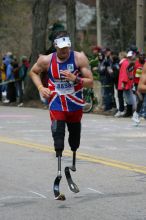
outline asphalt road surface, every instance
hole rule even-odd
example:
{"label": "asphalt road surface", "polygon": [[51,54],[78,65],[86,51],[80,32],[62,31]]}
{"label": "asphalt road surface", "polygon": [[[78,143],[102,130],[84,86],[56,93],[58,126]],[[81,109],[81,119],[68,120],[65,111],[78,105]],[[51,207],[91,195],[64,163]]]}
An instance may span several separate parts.
{"label": "asphalt road surface", "polygon": [[43,109],[10,107],[0,106],[0,220],[98,220],[146,220],[146,122],[144,119],[138,127],[133,126],[130,118],[115,118],[111,116],[104,116],[93,114],[84,114],[82,122],[82,135],[80,148],[77,153],[77,171],[71,174],[74,181],[78,186],[81,192],[74,194],[69,190],[64,173],[64,167],[72,164],[72,155],[67,140],[67,130],[66,132],[65,149],[62,160],[62,179],[60,185],[60,191],[66,195],[66,201],[58,201],[54,200],[53,187],[54,180],[57,175],[57,160],[55,156],[50,128],[50,121],[48,111]]}

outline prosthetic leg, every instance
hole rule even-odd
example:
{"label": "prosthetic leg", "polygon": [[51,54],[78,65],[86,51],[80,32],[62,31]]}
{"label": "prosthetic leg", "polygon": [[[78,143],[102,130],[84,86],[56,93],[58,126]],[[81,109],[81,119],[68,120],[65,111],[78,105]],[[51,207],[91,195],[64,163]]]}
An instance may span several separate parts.
{"label": "prosthetic leg", "polygon": [[66,199],[64,194],[61,194],[59,189],[59,185],[62,177],[61,172],[61,156],[58,156],[58,173],[56,179],[55,179],[53,188],[55,197],[56,200],[60,200],[64,201]]}
{"label": "prosthetic leg", "polygon": [[[64,201],[66,199],[64,194],[60,193],[59,186],[62,177],[61,172],[61,163],[62,151],[64,150],[64,146],[65,128],[65,122],[63,121],[54,121],[53,120],[51,130],[52,128],[52,135],[54,140],[54,144],[56,153],[56,157],[58,158],[58,173],[56,178],[55,179],[53,188],[55,197],[56,200],[60,200]],[[76,151],[79,146],[80,142],[80,136],[81,126],[80,122],[78,123],[67,123],[68,128],[69,132],[69,139],[68,139],[71,149],[73,152],[73,157],[72,166],[70,167],[65,167],[65,174],[69,187],[72,192],[77,193],[79,192],[79,190],[77,186],[73,181],[71,177],[70,171],[71,169],[74,173],[76,170]]]}
{"label": "prosthetic leg", "polygon": [[73,181],[71,177],[70,170],[74,172],[76,171],[76,164],[75,166],[76,160],[76,151],[74,151],[73,154],[73,159],[72,166],[70,167],[65,167],[65,174],[69,187],[72,192],[77,193],[79,192],[79,188],[77,186]]}
{"label": "prosthetic leg", "polygon": [[55,197],[56,200],[60,200],[64,201],[66,199],[64,194],[60,193],[59,187],[62,176],[61,173],[61,162],[62,152],[64,149],[64,144],[65,128],[65,122],[63,121],[53,121],[52,124],[51,128],[52,130],[52,135],[54,140],[54,144],[56,153],[56,157],[58,158],[58,172],[57,177],[56,177],[54,182],[53,189]]}
{"label": "prosthetic leg", "polygon": [[76,171],[76,151],[80,144],[80,139],[81,127],[81,123],[79,122],[75,123],[67,123],[69,133],[69,137],[68,141],[70,146],[73,153],[72,166],[68,167],[65,167],[65,174],[69,187],[72,192],[77,193],[79,192],[79,188],[77,186],[73,181],[70,173],[70,170],[74,172]]}

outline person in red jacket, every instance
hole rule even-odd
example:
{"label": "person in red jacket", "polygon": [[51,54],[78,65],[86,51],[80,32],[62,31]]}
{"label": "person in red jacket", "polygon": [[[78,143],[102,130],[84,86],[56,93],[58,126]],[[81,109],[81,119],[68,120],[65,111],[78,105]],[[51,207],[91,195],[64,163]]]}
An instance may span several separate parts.
{"label": "person in red jacket", "polygon": [[123,95],[127,105],[126,113],[125,113],[124,117],[127,117],[132,116],[133,112],[134,100],[133,91],[132,93],[133,81],[133,77],[134,79],[133,72],[133,67],[134,53],[131,51],[130,50],[127,54],[127,58],[125,59],[124,60],[121,65],[119,74],[118,89],[119,90],[123,90]]}

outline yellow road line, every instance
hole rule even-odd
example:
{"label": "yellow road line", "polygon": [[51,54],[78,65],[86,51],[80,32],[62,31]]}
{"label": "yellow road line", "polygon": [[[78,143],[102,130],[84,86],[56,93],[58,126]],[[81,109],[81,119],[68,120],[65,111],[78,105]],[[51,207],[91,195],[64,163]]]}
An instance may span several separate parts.
{"label": "yellow road line", "polygon": [[[146,174],[146,166],[142,166],[129,163],[119,161],[115,160],[112,160],[108,158],[101,157],[95,156],[88,154],[78,152],[77,154],[77,158],[81,160],[84,160],[89,162],[102,164],[108,166],[114,167],[117,168],[131,171],[141,173]],[[3,143],[12,144],[24,147],[31,148],[46,152],[54,153],[54,148],[49,146],[40,144],[32,143],[20,140],[8,138],[6,137],[0,137],[0,142]],[[64,150],[63,155],[66,156],[72,156],[72,155],[71,151],[67,150]]]}

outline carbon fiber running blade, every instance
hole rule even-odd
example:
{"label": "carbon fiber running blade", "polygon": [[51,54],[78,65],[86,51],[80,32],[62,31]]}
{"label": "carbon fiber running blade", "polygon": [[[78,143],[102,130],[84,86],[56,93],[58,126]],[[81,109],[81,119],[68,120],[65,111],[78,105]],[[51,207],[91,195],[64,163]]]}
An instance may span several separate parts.
{"label": "carbon fiber running blade", "polygon": [[53,191],[54,189],[55,200],[59,200],[64,201],[66,199],[64,194],[61,194],[59,190],[59,185],[62,177],[61,176],[57,176],[54,182]]}
{"label": "carbon fiber running blade", "polygon": [[72,168],[66,167],[65,168],[65,174],[69,187],[72,192],[77,193],[79,192],[79,188],[78,187],[73,181],[71,177],[70,170],[68,170]]}

